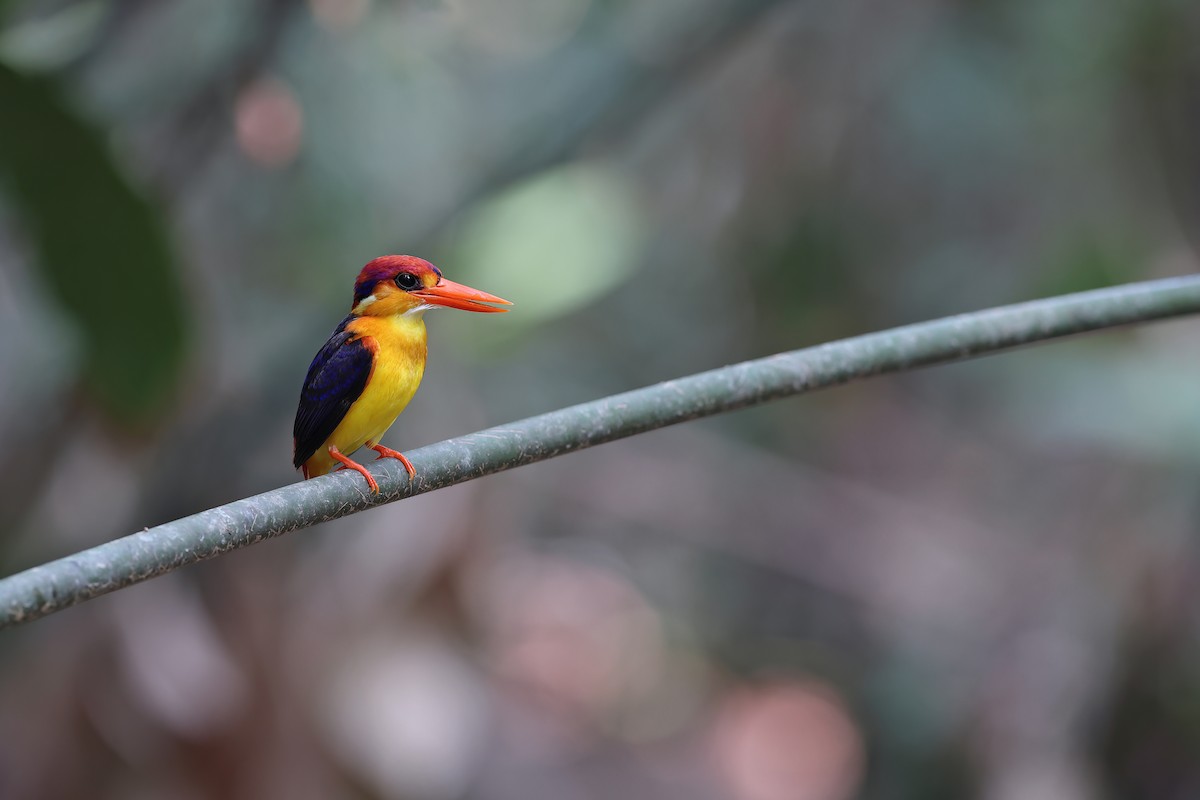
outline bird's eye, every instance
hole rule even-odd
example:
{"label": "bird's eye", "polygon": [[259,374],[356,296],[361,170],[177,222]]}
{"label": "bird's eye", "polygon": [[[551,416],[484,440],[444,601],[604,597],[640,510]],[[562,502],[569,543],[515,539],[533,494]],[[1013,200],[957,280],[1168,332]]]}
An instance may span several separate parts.
{"label": "bird's eye", "polygon": [[395,281],[398,286],[403,290],[410,291],[421,286],[421,282],[418,276],[409,272],[401,272],[396,276]]}

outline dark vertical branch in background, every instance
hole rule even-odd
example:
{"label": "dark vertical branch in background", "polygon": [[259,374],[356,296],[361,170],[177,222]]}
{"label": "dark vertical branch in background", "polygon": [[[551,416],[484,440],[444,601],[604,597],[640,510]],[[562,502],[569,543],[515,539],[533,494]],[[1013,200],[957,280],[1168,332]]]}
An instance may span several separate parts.
{"label": "dark vertical branch in background", "polygon": [[[210,75],[200,88],[159,122],[155,137],[156,149],[148,171],[169,197],[176,197],[193,177],[203,172],[211,158],[232,128],[233,105],[242,90],[265,72],[276,56],[295,13],[303,7],[303,0],[247,0],[245,14],[249,22],[238,34],[239,43],[219,70]],[[161,0],[118,0],[108,5],[106,15],[93,42],[67,66],[66,74],[71,77],[83,74],[102,56],[106,48],[129,32],[144,14],[163,13]]]}
{"label": "dark vertical branch in background", "polygon": [[206,85],[168,119],[157,136],[158,152],[152,169],[157,179],[173,197],[196,175],[203,172],[211,158],[232,129],[234,105],[240,92],[263,74],[276,55],[295,11],[302,7],[302,0],[259,0],[253,15],[253,23],[243,35],[239,50],[220,71],[210,77]]}
{"label": "dark vertical branch in background", "polygon": [[1200,146],[1200,53],[1194,43],[1200,34],[1200,5],[1153,0],[1135,8],[1137,24],[1131,32],[1128,55],[1136,95],[1132,106],[1143,114],[1138,124],[1147,128],[1157,156],[1161,175],[1180,230],[1188,239],[1194,252],[1200,258]]}

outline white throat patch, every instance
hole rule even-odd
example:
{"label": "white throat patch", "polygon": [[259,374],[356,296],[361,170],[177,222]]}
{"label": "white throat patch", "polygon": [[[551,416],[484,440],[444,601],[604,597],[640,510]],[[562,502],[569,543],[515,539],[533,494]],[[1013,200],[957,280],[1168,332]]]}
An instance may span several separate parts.
{"label": "white throat patch", "polygon": [[373,294],[363,298],[352,310],[352,313],[357,315],[362,313],[366,308],[378,299],[375,294]]}

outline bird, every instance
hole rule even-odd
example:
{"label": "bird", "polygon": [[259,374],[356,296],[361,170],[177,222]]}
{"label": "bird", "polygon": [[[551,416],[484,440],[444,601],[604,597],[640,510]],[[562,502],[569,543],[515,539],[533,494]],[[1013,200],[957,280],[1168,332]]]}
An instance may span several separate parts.
{"label": "bird", "polygon": [[378,483],[367,469],[349,457],[364,445],[380,454],[376,460],[387,457],[400,460],[412,482],[417,470],[404,454],[380,444],[380,440],[415,395],[423,376],[428,352],[424,312],[439,308],[451,308],[477,312],[504,312],[511,303],[503,298],[450,281],[432,263],[412,255],[385,255],[369,261],[357,276],[350,313],[338,325],[312,361],[303,384],[293,429],[294,439],[293,465],[308,479],[339,469],[354,469],[364,477],[372,493],[379,493]]}

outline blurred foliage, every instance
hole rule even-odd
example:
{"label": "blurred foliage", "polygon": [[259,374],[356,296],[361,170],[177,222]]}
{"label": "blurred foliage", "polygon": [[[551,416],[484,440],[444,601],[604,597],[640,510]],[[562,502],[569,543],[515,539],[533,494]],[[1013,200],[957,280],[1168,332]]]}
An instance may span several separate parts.
{"label": "blurred foliage", "polygon": [[47,288],[78,327],[83,357],[81,378],[103,411],[116,421],[130,426],[162,413],[176,388],[184,364],[188,314],[161,217],[156,208],[139,195],[113,160],[99,129],[70,110],[51,79],[26,75],[0,64],[0,175],[36,254],[34,261]]}
{"label": "blurred foliage", "polygon": [[1095,236],[1080,236],[1076,242],[1064,242],[1063,252],[1052,256],[1045,272],[1047,280],[1042,293],[1049,295],[1080,291],[1099,286],[1106,286],[1135,280],[1139,274],[1139,265],[1145,262],[1146,255],[1138,248],[1118,242],[1107,242]]}
{"label": "blurred foliage", "polygon": [[522,313],[514,318],[515,325],[530,328],[575,311],[628,281],[636,266],[636,254],[644,237],[635,189],[616,170],[599,165],[582,164],[545,171],[492,197],[459,223],[449,260],[473,283],[505,288],[521,306]]}
{"label": "blurred foliage", "polygon": [[[423,388],[388,438],[399,449],[665,378],[845,335],[1056,292],[1196,270],[1200,236],[1200,6],[1192,0],[657,0],[648,3],[583,0],[8,0],[0,15],[0,434],[16,453],[0,474],[6,563],[18,566],[295,479],[288,462],[295,395],[314,351],[345,312],[358,266],[385,251],[429,255],[450,276],[517,301],[503,318],[430,314],[430,364]],[[1195,790],[1197,603],[1200,374],[1192,369],[1196,324],[1182,321],[889,378],[623,442],[360,516],[152,582],[0,639],[0,793],[7,797],[86,796],[511,798],[584,796],[751,800],[878,798],[1187,796]],[[162,424],[131,445],[72,402],[81,381],[114,419]],[[1163,583],[1173,593],[1148,603],[1146,586]]]}

